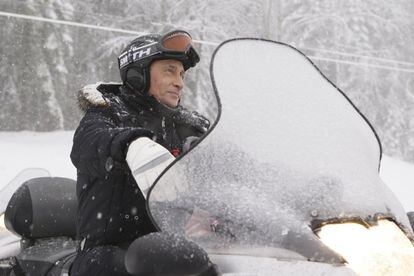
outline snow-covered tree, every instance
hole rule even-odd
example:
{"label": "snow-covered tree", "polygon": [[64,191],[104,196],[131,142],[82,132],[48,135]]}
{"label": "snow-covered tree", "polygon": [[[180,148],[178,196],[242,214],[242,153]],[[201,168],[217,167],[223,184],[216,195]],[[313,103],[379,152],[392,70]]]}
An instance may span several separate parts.
{"label": "snow-covered tree", "polygon": [[[402,0],[389,1],[383,0],[259,0],[231,0],[227,1],[211,0],[110,0],[42,1],[26,0],[16,1],[6,0],[0,2],[0,10],[54,19],[122,29],[145,33],[160,33],[175,29],[184,29],[192,34],[201,57],[201,64],[187,73],[188,88],[184,92],[183,103],[206,114],[210,119],[214,119],[217,111],[212,93],[209,71],[209,63],[216,44],[232,37],[258,37],[276,40],[294,45],[311,57],[327,76],[347,94],[374,125],[382,141],[385,153],[414,161],[414,75],[414,35],[414,2]],[[4,104],[0,105],[0,130],[37,130],[74,129],[81,115],[77,109],[75,96],[78,89],[84,85],[99,81],[120,81],[116,59],[122,48],[137,35],[14,18],[1,17],[0,33],[4,39],[0,42],[1,51],[0,58],[0,99]]]}

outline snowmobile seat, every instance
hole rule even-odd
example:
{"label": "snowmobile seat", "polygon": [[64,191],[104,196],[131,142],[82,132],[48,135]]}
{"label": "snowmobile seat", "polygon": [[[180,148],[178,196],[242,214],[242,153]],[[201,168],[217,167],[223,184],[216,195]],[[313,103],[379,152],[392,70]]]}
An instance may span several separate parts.
{"label": "snowmobile seat", "polygon": [[57,271],[68,270],[70,265],[76,254],[76,248],[78,243],[75,239],[76,235],[76,214],[77,210],[76,187],[76,182],[72,179],[57,177],[40,177],[28,180],[14,193],[8,204],[5,214],[5,224],[7,229],[21,237],[21,251],[16,257],[18,265],[25,275],[56,275],[50,271]]}

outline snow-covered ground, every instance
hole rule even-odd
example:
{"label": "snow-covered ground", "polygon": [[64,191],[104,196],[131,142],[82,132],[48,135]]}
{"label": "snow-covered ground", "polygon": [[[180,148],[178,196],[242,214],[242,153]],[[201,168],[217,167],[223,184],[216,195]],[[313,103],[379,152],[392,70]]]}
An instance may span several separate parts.
{"label": "snow-covered ground", "polygon": [[70,153],[72,145],[73,131],[41,132],[32,132],[24,131],[22,132],[0,132],[0,187],[2,187],[10,181],[21,171],[27,168],[43,168],[48,170],[52,176],[57,176],[68,177],[74,179],[76,178],[76,171],[70,160]]}
{"label": "snow-covered ground", "polygon": [[[69,157],[72,144],[73,131],[62,131],[42,133],[25,131],[23,132],[0,132],[0,188],[5,186],[8,183],[21,171],[27,168],[43,168],[48,170],[52,176],[68,177],[74,179],[76,178],[76,171],[71,162]],[[382,160],[381,173],[382,178],[394,192],[401,202],[407,211],[414,211],[414,164],[409,163],[384,155]]]}

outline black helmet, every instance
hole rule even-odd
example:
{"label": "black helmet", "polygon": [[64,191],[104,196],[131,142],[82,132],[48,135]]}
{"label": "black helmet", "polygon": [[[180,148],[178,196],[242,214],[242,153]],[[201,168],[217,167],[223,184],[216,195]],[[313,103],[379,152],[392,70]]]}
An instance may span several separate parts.
{"label": "black helmet", "polygon": [[141,36],[133,40],[122,52],[118,58],[118,63],[122,82],[131,89],[139,92],[143,94],[147,93],[150,83],[150,76],[149,69],[152,62],[156,60],[167,59],[172,59],[181,61],[185,70],[195,66],[199,60],[199,56],[192,45],[192,39],[189,33],[181,30],[175,30],[164,35],[152,34]]}

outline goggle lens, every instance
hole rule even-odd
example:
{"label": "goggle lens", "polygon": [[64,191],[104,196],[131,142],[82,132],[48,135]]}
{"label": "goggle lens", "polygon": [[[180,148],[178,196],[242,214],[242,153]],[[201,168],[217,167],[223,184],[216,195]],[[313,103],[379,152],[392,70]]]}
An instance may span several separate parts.
{"label": "goggle lens", "polygon": [[192,39],[188,33],[184,32],[173,32],[164,36],[162,40],[162,45],[165,49],[175,51],[186,52],[191,45],[192,45]]}

